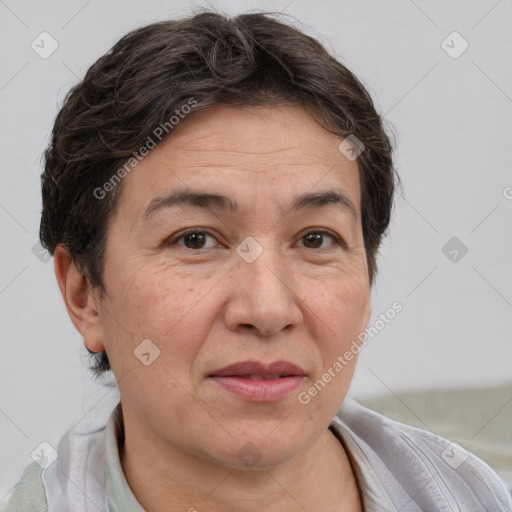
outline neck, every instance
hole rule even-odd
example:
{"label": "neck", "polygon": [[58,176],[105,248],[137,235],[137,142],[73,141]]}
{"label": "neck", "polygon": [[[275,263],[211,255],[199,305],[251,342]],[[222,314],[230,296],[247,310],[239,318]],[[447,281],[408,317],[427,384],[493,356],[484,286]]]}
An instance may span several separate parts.
{"label": "neck", "polygon": [[234,512],[239,510],[281,512],[312,510],[360,512],[362,508],[356,481],[344,447],[330,430],[326,430],[313,446],[294,460],[268,470],[240,470],[222,466],[181,451],[171,446],[146,442],[147,433],[140,434],[136,427],[126,429],[120,407],[117,414],[118,424],[118,442],[121,465],[129,486],[142,507],[153,512],[180,510],[192,512]]}

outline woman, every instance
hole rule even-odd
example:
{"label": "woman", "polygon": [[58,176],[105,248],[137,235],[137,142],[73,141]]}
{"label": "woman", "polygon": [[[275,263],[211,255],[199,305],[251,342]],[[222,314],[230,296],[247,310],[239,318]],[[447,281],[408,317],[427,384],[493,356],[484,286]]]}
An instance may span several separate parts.
{"label": "woman", "polygon": [[56,276],[68,313],[95,360],[96,376],[112,370],[120,391],[121,403],[106,415],[98,413],[65,435],[56,454],[47,447],[27,470],[3,510],[58,511],[120,510],[256,511],[512,510],[511,499],[502,481],[485,463],[443,438],[393,421],[345,399],[370,317],[370,289],[375,278],[377,249],[388,227],[395,183],[391,145],[369,95],[356,78],[315,40],[268,14],[249,14],[230,19],[209,11],[188,18],[153,24],[129,33],[91,67],[84,78],[68,95],[56,120],[42,178],[43,206],[40,241],[54,256]]}

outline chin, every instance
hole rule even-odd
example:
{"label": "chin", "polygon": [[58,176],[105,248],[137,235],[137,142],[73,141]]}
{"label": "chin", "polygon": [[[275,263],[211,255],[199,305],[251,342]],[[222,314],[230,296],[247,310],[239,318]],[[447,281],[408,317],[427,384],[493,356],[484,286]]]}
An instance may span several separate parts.
{"label": "chin", "polygon": [[[296,432],[290,432],[290,428],[284,422],[278,424],[274,421],[271,426],[266,421],[264,427],[252,425],[246,427],[246,432],[231,436],[226,436],[222,452],[210,455],[220,464],[237,470],[269,470],[294,459],[308,448],[308,438],[305,434],[304,425]],[[220,448],[221,444],[212,444],[210,446]],[[313,438],[313,432],[309,435]]]}

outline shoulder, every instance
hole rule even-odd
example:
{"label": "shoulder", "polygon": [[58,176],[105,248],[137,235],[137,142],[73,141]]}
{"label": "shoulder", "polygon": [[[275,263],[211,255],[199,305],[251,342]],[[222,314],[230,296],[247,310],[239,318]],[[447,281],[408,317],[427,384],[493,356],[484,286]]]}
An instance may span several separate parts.
{"label": "shoulder", "polygon": [[340,408],[331,425],[344,437],[349,437],[363,454],[364,462],[372,468],[388,493],[393,496],[394,503],[405,510],[489,510],[512,511],[512,501],[510,492],[497,474],[484,462],[458,445],[433,433],[397,422],[362,406],[353,400],[347,398]]}
{"label": "shoulder", "polygon": [[44,488],[41,477],[42,468],[34,461],[25,470],[20,480],[6,498],[0,504],[0,512],[47,512],[47,503]]}

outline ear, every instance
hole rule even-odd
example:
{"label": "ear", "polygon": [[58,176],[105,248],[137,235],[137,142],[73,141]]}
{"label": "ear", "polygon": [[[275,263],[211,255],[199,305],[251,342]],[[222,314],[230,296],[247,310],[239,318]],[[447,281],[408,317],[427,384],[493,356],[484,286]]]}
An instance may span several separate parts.
{"label": "ear", "polygon": [[105,350],[103,339],[101,335],[100,320],[99,312],[100,310],[98,294],[94,292],[87,277],[83,275],[72,260],[68,250],[64,245],[60,245],[55,249],[54,256],[54,268],[60,291],[69,315],[76,329],[80,332],[84,339],[85,346],[92,352],[100,352]]}

